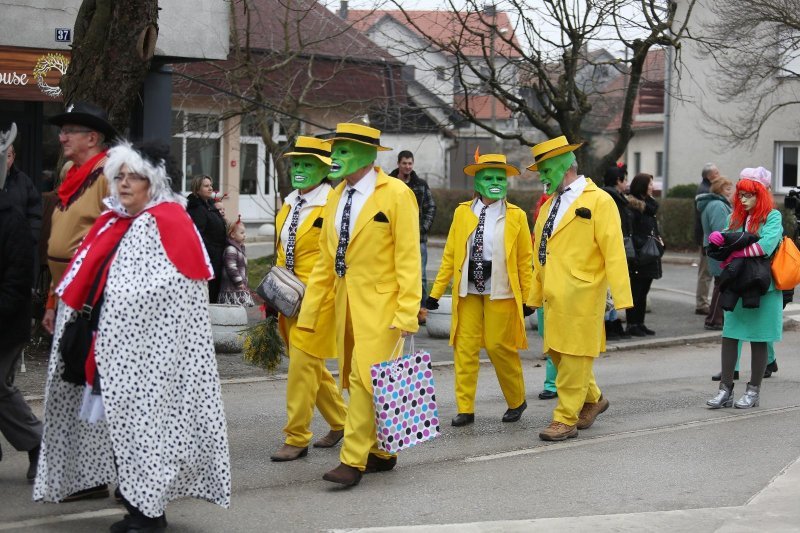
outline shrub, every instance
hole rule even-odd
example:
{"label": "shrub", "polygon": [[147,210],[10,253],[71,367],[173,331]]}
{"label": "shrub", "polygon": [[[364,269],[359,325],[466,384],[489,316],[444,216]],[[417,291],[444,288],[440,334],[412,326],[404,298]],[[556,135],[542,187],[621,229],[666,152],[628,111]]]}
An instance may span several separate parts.
{"label": "shrub", "polygon": [[[461,189],[432,189],[432,193],[436,204],[436,214],[429,234],[431,235],[447,237],[455,209],[459,204],[472,198],[473,191]],[[513,190],[508,192],[508,201],[524,210],[529,214],[528,218],[528,222],[532,227],[531,215],[531,211],[541,193],[540,191],[533,191]]]}
{"label": "shrub", "polygon": [[668,249],[688,249],[697,248],[694,239],[694,228],[696,213],[694,199],[669,197],[661,201],[657,216],[663,239]]}
{"label": "shrub", "polygon": [[697,184],[683,184],[672,187],[667,191],[666,198],[689,198],[694,199],[697,194],[697,190],[698,188]]}

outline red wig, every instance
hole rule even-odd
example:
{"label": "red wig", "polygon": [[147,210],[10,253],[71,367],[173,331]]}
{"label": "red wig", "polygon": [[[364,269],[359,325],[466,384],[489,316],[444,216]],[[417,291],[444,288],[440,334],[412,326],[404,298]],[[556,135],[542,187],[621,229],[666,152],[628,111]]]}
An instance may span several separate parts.
{"label": "red wig", "polygon": [[[736,185],[736,193],[734,197],[733,210],[730,221],[729,229],[733,230],[742,229],[756,233],[756,230],[761,227],[766,220],[769,213],[773,208],[773,201],[771,193],[767,188],[757,181],[750,179],[740,179]],[[756,198],[756,204],[750,213],[747,212],[741,202],[739,195],[740,192],[754,194]],[[750,215],[749,228],[743,228],[745,220]]]}

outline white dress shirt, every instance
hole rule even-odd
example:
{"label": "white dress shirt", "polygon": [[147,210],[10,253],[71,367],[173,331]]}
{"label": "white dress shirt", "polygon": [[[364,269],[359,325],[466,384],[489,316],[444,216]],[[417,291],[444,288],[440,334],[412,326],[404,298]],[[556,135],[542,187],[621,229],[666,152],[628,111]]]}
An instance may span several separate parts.
{"label": "white dress shirt", "polygon": [[[505,260],[504,240],[506,208],[505,200],[498,200],[487,207],[485,215],[483,237],[483,260],[492,260],[492,273],[486,280],[484,293],[478,292],[473,282],[468,281],[469,262],[472,257],[472,249],[474,242],[475,232],[474,230],[467,241],[467,253],[462,269],[463,274],[459,295],[463,297],[467,294],[488,294],[492,300],[509,297],[510,290],[507,279]],[[472,203],[471,208],[476,217],[480,218],[480,213],[484,205],[480,198],[476,198]]]}
{"label": "white dress shirt", "polygon": [[353,186],[347,184],[344,189],[337,208],[335,220],[335,225],[338,236],[341,231],[341,223],[344,207],[346,203],[349,190],[353,189],[357,190],[353,195],[351,203],[350,214],[349,235],[352,237],[356,222],[361,211],[367,200],[374,192],[377,179],[377,173],[373,167],[368,173]]}
{"label": "white dress shirt", "polygon": [[[577,179],[566,187],[570,190],[566,190],[561,196],[560,204],[554,220],[553,233],[557,229],[560,222],[569,208],[576,199],[581,195],[587,184],[585,176],[579,175]],[[551,204],[551,209],[548,213],[548,218],[552,209],[552,202]]]}
{"label": "white dress shirt", "polygon": [[299,190],[293,190],[286,198],[284,202],[292,206],[286,219],[280,231],[280,241],[285,253],[289,236],[289,229],[296,205],[299,198],[304,199],[306,203],[301,207],[298,224],[298,230],[310,214],[315,208],[326,204],[327,200],[328,194],[332,187],[329,183],[323,183],[319,186],[305,194],[300,194]]}

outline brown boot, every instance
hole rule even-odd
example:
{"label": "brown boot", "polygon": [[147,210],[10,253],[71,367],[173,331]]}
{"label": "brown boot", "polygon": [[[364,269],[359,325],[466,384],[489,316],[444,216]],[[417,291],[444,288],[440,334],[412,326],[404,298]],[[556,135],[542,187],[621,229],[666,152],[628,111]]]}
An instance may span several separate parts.
{"label": "brown boot", "polygon": [[330,430],[328,434],[313,443],[313,447],[318,448],[330,448],[334,446],[342,439],[344,434],[344,430]]}
{"label": "brown boot", "polygon": [[568,425],[554,420],[550,425],[539,433],[540,440],[551,441],[562,441],[571,438],[577,437],[578,433],[576,426],[572,425]]}
{"label": "brown boot", "polygon": [[392,470],[395,466],[397,462],[397,457],[395,456],[388,459],[385,459],[371,453],[369,453],[364,474],[383,472]]}
{"label": "brown boot", "polygon": [[329,481],[335,483],[340,484],[346,487],[351,487],[357,485],[360,481],[362,477],[362,472],[358,469],[340,462],[339,466],[323,475],[323,480]]}
{"label": "brown boot", "polygon": [[610,402],[601,395],[600,399],[595,403],[585,403],[583,406],[579,415],[579,419],[577,423],[577,428],[581,430],[589,428],[594,422],[597,416],[607,410]]}
{"label": "brown boot", "polygon": [[270,459],[274,462],[283,462],[292,461],[306,456],[308,452],[308,447],[298,447],[287,444],[284,444],[276,453],[270,456]]}

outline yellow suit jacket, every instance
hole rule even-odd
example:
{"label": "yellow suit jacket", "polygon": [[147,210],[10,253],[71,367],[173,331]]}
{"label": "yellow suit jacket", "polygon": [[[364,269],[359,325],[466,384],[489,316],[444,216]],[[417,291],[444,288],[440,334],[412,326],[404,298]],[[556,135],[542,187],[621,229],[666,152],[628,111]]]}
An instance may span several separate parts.
{"label": "yellow suit jacket", "polygon": [[[322,303],[319,310],[321,320],[318,330],[313,333],[296,327],[297,317],[291,318],[279,314],[279,330],[287,346],[294,346],[313,356],[321,358],[336,358],[336,336],[333,292]],[[317,206],[313,210],[298,228],[295,239],[295,274],[302,282],[307,284],[309,277],[320,254],[319,242],[323,224],[325,206]],[[276,216],[277,251],[276,266],[286,266],[286,256],[280,237],[282,229],[292,209],[290,204],[285,203]],[[334,192],[332,188],[328,195],[328,201],[333,196]]]}
{"label": "yellow suit jacket", "polygon": [[[519,350],[527,348],[527,342],[522,305],[530,290],[532,278],[532,253],[530,232],[525,212],[514,204],[506,203],[506,211],[504,235],[504,248],[509,282],[517,306],[518,316],[514,342]],[[453,311],[451,324],[450,345],[454,344],[458,321],[458,290],[462,276],[462,266],[466,258],[469,237],[478,226],[478,218],[471,209],[472,201],[462,202],[456,209],[445,246],[440,268],[430,294],[434,298],[440,299],[452,278],[452,307]]]}
{"label": "yellow suit jacket", "polygon": [[[618,208],[611,197],[587,178],[587,184],[583,192],[571,205],[547,242],[547,258],[544,267],[539,263],[538,252],[543,228],[548,216],[552,198],[545,202],[535,223],[534,236],[534,279],[528,301],[529,307],[544,307],[545,323],[543,338],[543,348],[545,352],[552,350],[562,353],[595,357],[605,350],[605,335],[604,320],[606,293],[609,286],[617,309],[627,309],[633,305]],[[578,217],[575,212],[582,207],[590,211],[590,218]]]}
{"label": "yellow suit jacket", "polygon": [[[376,166],[377,177],[375,189],[362,208],[356,221],[345,256],[348,271],[341,279],[335,273],[334,264],[339,238],[334,219],[339,201],[346,185],[345,180],[336,187],[325,208],[321,238],[319,242],[320,256],[311,274],[298,320],[298,327],[315,332],[322,326],[319,311],[330,294],[335,293],[337,344],[341,385],[347,389],[352,359],[357,364],[364,385],[371,391],[370,367],[391,357],[402,330],[413,332],[418,330],[417,318],[421,296],[421,265],[418,210],[414,193],[401,181],[390,177]],[[348,311],[352,325],[353,339],[345,343],[345,331]]]}

